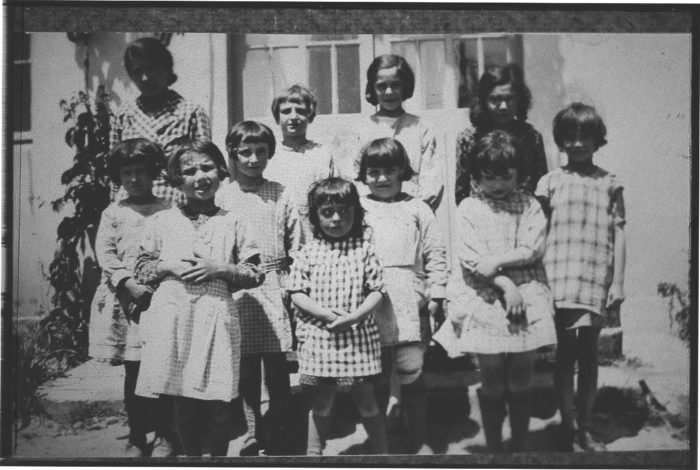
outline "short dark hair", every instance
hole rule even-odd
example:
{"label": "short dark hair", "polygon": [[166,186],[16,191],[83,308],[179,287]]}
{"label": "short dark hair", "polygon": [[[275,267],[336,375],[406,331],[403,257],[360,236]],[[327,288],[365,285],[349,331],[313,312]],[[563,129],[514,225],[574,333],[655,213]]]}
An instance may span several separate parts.
{"label": "short dark hair", "polygon": [[607,143],[606,136],[607,131],[604,122],[594,107],[577,102],[571,104],[559,112],[555,117],[553,121],[553,135],[556,143],[560,149],[564,147],[564,139],[570,135],[574,135],[578,132],[584,135],[592,136],[594,138],[596,147],[599,148],[603,146]]}
{"label": "short dark hair", "polygon": [[168,87],[177,81],[177,76],[173,70],[174,64],[172,55],[165,45],[159,39],[152,37],[145,37],[135,40],[126,47],[124,55],[124,65],[129,75],[131,75],[133,70],[133,60],[147,60],[156,64],[170,72],[170,76],[168,80]]}
{"label": "short dark hair", "polygon": [[401,181],[407,181],[417,174],[412,168],[406,151],[403,145],[397,140],[393,138],[380,138],[372,141],[365,145],[361,151],[360,167],[356,180],[366,182],[367,168],[372,167],[388,168],[393,167],[401,168]]}
{"label": "short dark hair", "polygon": [[279,125],[280,109],[281,105],[286,102],[296,103],[305,105],[308,111],[308,119],[309,123],[313,122],[316,115],[317,99],[311,90],[299,84],[295,84],[283,91],[275,97],[272,103],[271,108],[275,120]]}
{"label": "short dark hair", "polygon": [[526,121],[528,116],[528,112],[532,102],[531,93],[524,80],[522,68],[518,64],[510,63],[502,66],[496,65],[490,67],[484,72],[479,81],[477,95],[477,100],[472,106],[470,113],[470,119],[474,127],[491,129],[493,125],[487,104],[488,97],[495,87],[503,85],[511,85],[512,90],[516,97],[516,117],[521,121]]}
{"label": "short dark hair", "polygon": [[520,141],[508,132],[500,130],[494,130],[487,133],[477,140],[469,155],[469,169],[475,180],[479,181],[485,173],[496,175],[507,175],[509,168],[517,169],[517,179],[519,183],[523,182],[529,174],[530,165],[527,157],[521,146]]}
{"label": "short dark hair", "polygon": [[375,58],[367,70],[367,82],[365,96],[366,100],[371,104],[376,106],[378,101],[374,87],[379,70],[393,67],[397,67],[397,73],[402,81],[403,87],[404,100],[411,98],[413,96],[415,85],[415,78],[414,73],[403,56],[396,55],[382,55]]}
{"label": "short dark hair", "polygon": [[181,161],[183,157],[190,153],[200,153],[209,156],[216,165],[219,178],[222,181],[229,176],[226,161],[222,153],[214,143],[206,140],[196,140],[184,143],[178,147],[168,159],[166,169],[168,180],[173,187],[178,187],[182,185],[184,181],[181,172]]}
{"label": "short dark hair", "polygon": [[250,120],[240,122],[233,126],[226,137],[226,149],[230,158],[237,159],[237,147],[242,143],[263,143],[267,144],[270,158],[274,155],[276,144],[274,134],[269,127],[259,122]]}
{"label": "short dark hair", "polygon": [[108,155],[107,166],[107,171],[110,178],[116,185],[121,185],[120,172],[123,167],[134,165],[142,165],[146,166],[149,176],[154,179],[159,175],[165,163],[165,157],[162,148],[156,143],[144,138],[134,138],[118,142]]}
{"label": "short dark hair", "polygon": [[364,230],[364,212],[357,189],[353,183],[340,177],[329,177],[313,183],[308,194],[308,206],[309,210],[308,214],[309,220],[313,228],[314,235],[318,238],[327,238],[321,229],[318,215],[318,211],[321,206],[325,204],[346,204],[354,207],[354,218],[353,225],[348,235],[350,237],[362,237]]}

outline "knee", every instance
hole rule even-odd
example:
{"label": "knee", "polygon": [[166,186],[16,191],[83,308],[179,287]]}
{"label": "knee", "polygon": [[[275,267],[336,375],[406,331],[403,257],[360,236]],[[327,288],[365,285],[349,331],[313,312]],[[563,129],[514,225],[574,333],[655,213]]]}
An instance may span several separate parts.
{"label": "knee", "polygon": [[421,377],[422,373],[424,350],[421,345],[409,345],[398,350],[396,356],[396,369],[399,379],[399,383],[403,386],[413,384]]}
{"label": "knee", "polygon": [[399,383],[403,386],[409,386],[415,383],[418,383],[420,378],[422,377],[422,368],[413,369],[409,370],[398,370]]}

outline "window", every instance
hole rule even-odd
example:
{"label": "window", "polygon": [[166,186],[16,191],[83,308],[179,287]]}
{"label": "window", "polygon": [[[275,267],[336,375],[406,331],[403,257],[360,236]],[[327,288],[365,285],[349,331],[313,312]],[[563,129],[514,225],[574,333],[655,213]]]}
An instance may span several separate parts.
{"label": "window", "polygon": [[416,76],[416,87],[413,98],[416,102],[413,106],[418,110],[443,109],[469,107],[476,93],[479,78],[490,65],[512,62],[522,64],[522,40],[520,35],[488,34],[471,35],[377,35],[378,54],[387,53],[402,55],[413,69]]}
{"label": "window", "polygon": [[12,58],[11,82],[12,96],[12,123],[14,134],[14,140],[19,141],[26,140],[26,133],[30,131],[31,127],[31,109],[30,105],[31,101],[30,88],[31,79],[30,56],[30,35],[25,33],[13,33],[11,50]]}
{"label": "window", "polygon": [[269,116],[271,102],[275,95],[284,89],[297,83],[307,86],[314,92],[318,101],[317,115],[361,113],[363,97],[361,85],[363,57],[371,61],[371,35],[282,35],[250,34],[245,36],[244,54],[245,58],[242,75],[242,84],[243,114],[246,118]]}

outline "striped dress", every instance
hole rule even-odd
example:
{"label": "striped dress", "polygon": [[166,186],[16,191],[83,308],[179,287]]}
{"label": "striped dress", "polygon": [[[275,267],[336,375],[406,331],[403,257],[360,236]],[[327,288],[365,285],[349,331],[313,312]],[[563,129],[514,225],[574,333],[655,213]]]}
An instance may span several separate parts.
{"label": "striped dress", "polygon": [[[353,237],[337,241],[329,241],[315,237],[305,245],[294,260],[287,289],[290,293],[303,292],[324,308],[337,308],[347,312],[354,312],[372,291],[383,292],[382,271],[371,240],[371,232],[368,228],[362,238]],[[380,337],[373,313],[343,332],[335,333],[328,331],[323,322],[298,311],[297,333],[299,341],[298,358],[300,375],[305,376],[342,378],[371,376],[381,373]]]}
{"label": "striped dress", "polygon": [[247,224],[250,234],[255,240],[261,254],[261,266],[265,273],[265,280],[262,285],[256,288],[237,291],[233,296],[236,310],[240,316],[242,338],[241,343],[241,351],[242,355],[285,352],[290,351],[292,346],[292,337],[290,319],[283,301],[283,283],[287,277],[288,267],[285,244],[289,230],[284,215],[289,201],[282,185],[276,182],[266,180],[263,184],[253,190],[242,190],[238,183],[234,181],[216,192],[217,205],[236,214],[240,220]]}

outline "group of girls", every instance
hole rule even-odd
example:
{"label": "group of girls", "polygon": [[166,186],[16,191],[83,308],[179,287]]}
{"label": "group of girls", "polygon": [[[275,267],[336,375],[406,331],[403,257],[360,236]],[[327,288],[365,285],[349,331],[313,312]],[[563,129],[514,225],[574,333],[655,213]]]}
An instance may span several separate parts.
{"label": "group of girls", "polygon": [[[289,454],[290,384],[285,353],[296,348],[302,394],[309,399],[307,455],[322,455],[333,419],[331,414],[338,387],[348,387],[368,436],[368,452],[388,453],[385,417],[392,404],[400,403],[408,424],[413,453],[430,453],[426,430],[426,393],[421,371],[429,333],[424,320],[448,313],[441,337],[446,348],[478,355],[482,379],[479,401],[488,451],[503,451],[501,429],[507,410],[511,425],[511,451],[526,451],[535,349],[557,342],[555,374],[566,446],[596,447],[590,421],[597,384],[597,337],[609,314],[623,299],[624,242],[622,188],[616,178],[592,163],[593,154],[605,143],[605,125],[592,107],[573,103],[554,119],[554,141],[568,157],[568,164],[547,174],[541,135],[525,122],[531,97],[517,66],[494,67],[483,74],[472,116],[473,128],[459,136],[455,241],[459,262],[448,279],[444,239],[433,213],[443,196],[443,163],[436,152],[435,133],[430,124],[402,109],[415,87],[413,72],[401,56],[380,56],[368,67],[366,99],[380,109],[359,128],[360,150],[344,155],[307,139],[307,127],[315,118],[316,102],[311,91],[295,84],[272,102],[272,112],[284,138],[278,145],[270,128],[253,120],[235,124],[225,141],[229,161],[210,139],[209,122],[202,111],[168,88],[176,80],[171,53],[155,39],[142,38],[127,46],[124,65],[142,95],[115,118],[108,170],[119,191],[103,215],[97,235],[97,253],[104,279],[94,299],[90,333],[92,357],[125,363],[125,400],[130,429],[128,456],[226,455],[236,419],[232,403],[240,394],[248,431],[240,455]],[[260,420],[262,370],[269,397],[268,420]],[[579,360],[578,405],[574,407],[574,363]],[[147,443],[146,434],[155,429],[155,442]]]}

